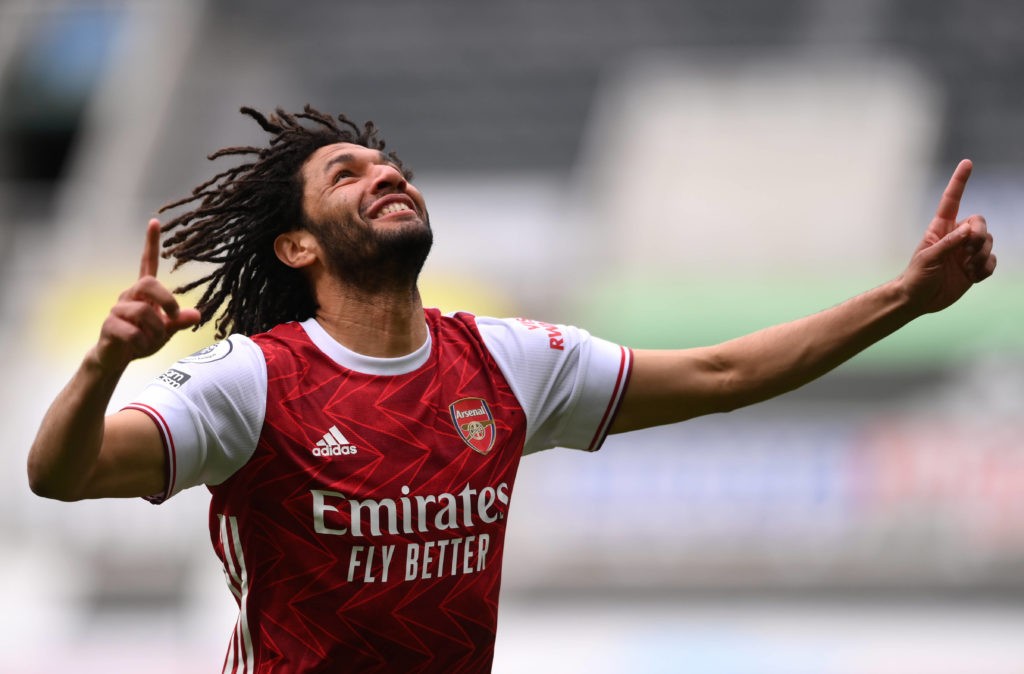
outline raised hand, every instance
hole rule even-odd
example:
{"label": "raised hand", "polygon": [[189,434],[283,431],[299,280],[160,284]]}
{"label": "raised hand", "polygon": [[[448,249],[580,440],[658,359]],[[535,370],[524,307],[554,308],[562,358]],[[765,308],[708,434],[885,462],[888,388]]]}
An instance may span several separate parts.
{"label": "raised hand", "polygon": [[996,256],[992,253],[993,237],[988,233],[986,220],[981,215],[973,215],[958,223],[957,218],[961,200],[973,167],[971,161],[964,159],[956,168],[940,200],[935,214],[901,279],[913,305],[921,313],[940,311],[954,303],[974,284],[990,276],[996,267]]}
{"label": "raised hand", "polygon": [[148,356],[156,352],[179,330],[195,325],[200,319],[200,313],[194,308],[181,308],[173,294],[156,279],[159,260],[160,222],[152,218],[148,224],[138,277],[137,281],[120,295],[103,324],[95,352],[98,361],[103,367],[122,368],[132,360]]}

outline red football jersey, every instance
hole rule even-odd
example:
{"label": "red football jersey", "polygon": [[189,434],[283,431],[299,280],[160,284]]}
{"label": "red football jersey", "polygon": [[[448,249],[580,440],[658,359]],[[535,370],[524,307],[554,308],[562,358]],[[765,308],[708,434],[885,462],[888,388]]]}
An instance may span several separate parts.
{"label": "red football jersey", "polygon": [[482,346],[471,319],[440,321],[436,312],[427,312],[435,346],[426,364],[411,373],[395,376],[370,375],[342,367],[316,348],[298,324],[285,324],[254,338],[266,356],[268,383],[265,423],[254,456],[237,472],[212,490],[210,533],[240,607],[239,621],[227,657],[225,672],[488,672],[492,661],[506,515],[525,434],[525,414],[489,353]]}
{"label": "red football jersey", "polygon": [[597,450],[606,435],[628,380],[632,352],[571,327],[529,320],[481,318],[466,314],[444,316],[432,308],[424,313],[429,337],[415,352],[394,359],[370,358],[343,348],[314,320],[286,324],[251,338],[235,335],[183,359],[153,381],[129,407],[150,415],[163,436],[168,468],[165,491],[151,498],[161,503],[183,489],[203,484],[211,490],[210,534],[240,611],[223,671],[250,674],[333,672],[487,672],[492,662],[506,519],[520,455],[555,446]]}

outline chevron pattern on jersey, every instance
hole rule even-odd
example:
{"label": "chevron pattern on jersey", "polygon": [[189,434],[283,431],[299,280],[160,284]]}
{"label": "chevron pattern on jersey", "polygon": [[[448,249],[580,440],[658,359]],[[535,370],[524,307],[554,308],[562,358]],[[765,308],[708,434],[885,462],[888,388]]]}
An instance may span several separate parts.
{"label": "chevron pattern on jersey", "polygon": [[[492,661],[506,516],[525,435],[525,414],[481,340],[471,316],[445,317],[427,310],[433,350],[426,364],[411,373],[388,376],[372,375],[343,368],[315,347],[299,324],[286,324],[254,338],[266,356],[269,380],[266,419],[256,452],[248,463],[223,484],[211,488],[211,537],[240,606],[240,622],[225,659],[225,671],[264,674],[290,672],[488,672]],[[484,400],[492,418],[494,445],[486,454],[473,449],[454,424],[450,405],[466,398]]]}

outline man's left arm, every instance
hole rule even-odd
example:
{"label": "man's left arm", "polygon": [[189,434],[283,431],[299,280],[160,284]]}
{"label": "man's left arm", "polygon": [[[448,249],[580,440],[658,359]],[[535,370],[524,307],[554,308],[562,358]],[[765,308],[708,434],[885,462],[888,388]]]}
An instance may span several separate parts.
{"label": "man's left arm", "polygon": [[706,414],[728,411],[775,397],[812,381],[922,315],[943,310],[958,300],[970,287],[991,275],[997,265],[985,219],[976,214],[957,224],[958,207],[973,165],[966,159],[958,165],[940,201],[936,214],[903,274],[892,281],[820,313],[777,325],[713,346],[676,350],[635,350],[631,379],[610,432],[615,433],[680,421]]}

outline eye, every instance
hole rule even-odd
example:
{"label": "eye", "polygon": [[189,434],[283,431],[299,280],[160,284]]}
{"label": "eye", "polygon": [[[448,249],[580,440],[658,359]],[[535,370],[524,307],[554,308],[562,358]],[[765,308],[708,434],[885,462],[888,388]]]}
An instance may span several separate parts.
{"label": "eye", "polygon": [[344,179],[354,177],[355,175],[352,171],[347,169],[343,169],[337,173],[334,177],[334,182],[336,183]]}

